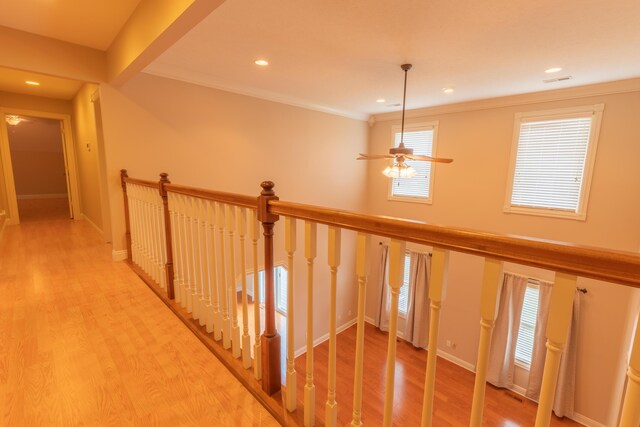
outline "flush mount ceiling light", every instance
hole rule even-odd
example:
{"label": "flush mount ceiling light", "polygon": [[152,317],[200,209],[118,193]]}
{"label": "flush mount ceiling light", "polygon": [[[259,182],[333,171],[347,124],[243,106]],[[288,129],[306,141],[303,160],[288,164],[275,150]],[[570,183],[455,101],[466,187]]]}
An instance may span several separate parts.
{"label": "flush mount ceiling light", "polygon": [[6,115],[5,119],[8,125],[15,126],[26,120],[21,117],[17,115]]}
{"label": "flush mount ceiling light", "polygon": [[448,94],[449,93],[450,93],[454,92],[454,88],[448,87],[444,87],[446,88],[442,88],[442,90],[443,92]]}
{"label": "flush mount ceiling light", "polygon": [[405,162],[406,160],[451,163],[453,159],[439,158],[421,155],[413,155],[413,149],[404,147],[404,131],[405,121],[406,99],[407,73],[412,68],[412,64],[404,64],[400,66],[404,73],[404,84],[402,110],[401,132],[400,143],[397,147],[389,148],[389,154],[380,155],[372,154],[360,154],[357,160],[365,160],[392,159],[392,163],[381,172],[386,176],[392,178],[410,178],[416,175],[416,170]]}
{"label": "flush mount ceiling light", "polygon": [[549,74],[558,72],[562,70],[562,68],[560,67],[553,67],[545,70],[545,73]]}
{"label": "flush mount ceiling light", "polygon": [[255,64],[261,66],[265,66],[269,65],[269,62],[267,60],[261,59],[259,59],[255,61]]}
{"label": "flush mount ceiling light", "polygon": [[40,83],[36,81],[25,81],[25,84],[33,86],[40,86]]}
{"label": "flush mount ceiling light", "polygon": [[382,98],[380,98],[375,101],[378,103],[382,103],[386,102],[386,100]]}

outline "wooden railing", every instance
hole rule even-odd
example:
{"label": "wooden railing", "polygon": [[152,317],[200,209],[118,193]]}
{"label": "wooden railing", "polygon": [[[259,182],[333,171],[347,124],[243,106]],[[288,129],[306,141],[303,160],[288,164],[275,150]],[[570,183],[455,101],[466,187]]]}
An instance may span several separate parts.
{"label": "wooden railing", "polygon": [[[494,234],[386,217],[368,215],[281,201],[276,196],[271,182],[262,182],[262,192],[258,198],[179,186],[169,183],[165,173],[157,183],[129,178],[123,169],[122,174],[129,260],[139,272],[166,291],[168,298],[176,301],[236,358],[241,358],[241,369],[254,368],[254,376],[266,394],[274,394],[280,390],[280,340],[275,325],[273,232],[280,215],[284,217],[284,243],[288,269],[287,341],[284,407],[290,412],[296,411],[297,405],[294,353],[294,301],[296,272],[293,266],[297,248],[296,221],[304,221],[304,256],[307,266],[306,372],[301,423],[310,427],[323,418],[325,425],[337,426],[338,403],[336,399],[337,280],[341,259],[341,237],[343,229],[355,231],[356,271],[358,288],[356,354],[354,372],[352,426],[362,426],[365,296],[370,235],[389,237],[389,284],[391,294],[383,426],[392,426],[399,290],[402,285],[406,241],[433,247],[429,290],[430,310],[429,340],[421,425],[430,426],[432,421],[440,311],[446,286],[450,251],[484,257],[484,271],[482,280],[480,334],[470,426],[482,425],[488,357],[502,277],[503,262],[511,262],[555,271],[547,333],[547,353],[535,426],[549,426],[562,351],[565,347],[578,276],[640,288],[640,255],[523,237]],[[314,267],[317,250],[317,224],[326,225],[330,282],[328,379],[324,418],[314,412],[316,395],[313,374]],[[640,419],[640,332],[636,332],[628,374],[628,382],[619,426],[639,426]],[[261,328],[258,304],[254,303],[254,337],[254,357],[250,353],[245,255],[245,240],[248,224],[252,247],[253,297],[258,298],[258,265],[263,266],[265,275],[265,329]],[[236,290],[237,276],[242,280],[242,337],[239,329]],[[264,257],[258,260],[259,224],[263,227]]]}

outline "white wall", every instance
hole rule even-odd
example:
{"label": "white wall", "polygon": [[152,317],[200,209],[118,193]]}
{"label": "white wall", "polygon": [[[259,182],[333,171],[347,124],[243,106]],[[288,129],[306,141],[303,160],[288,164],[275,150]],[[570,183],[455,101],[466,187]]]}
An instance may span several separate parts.
{"label": "white wall", "polygon": [[[368,175],[368,209],[371,213],[394,216],[459,227],[563,241],[628,251],[636,251],[640,242],[640,169],[637,164],[640,154],[640,91],[580,98],[561,101],[528,103],[520,105],[446,113],[433,110],[421,117],[414,113],[410,122],[439,120],[438,156],[454,158],[451,165],[436,164],[433,205],[387,201],[387,181],[380,172],[384,165],[371,162]],[[503,209],[515,113],[592,104],[604,103],[605,107],[586,221],[579,221],[503,213]],[[635,291],[625,287],[581,278],[579,285],[590,289],[583,299],[579,345],[576,411],[603,424],[607,422],[612,411],[617,413],[617,404],[609,402],[608,397],[616,394],[622,348],[627,339],[625,332],[631,308],[627,303]],[[438,347],[475,366],[479,333],[479,305],[482,259],[468,255],[453,253],[450,260],[449,283],[442,313]],[[383,153],[392,145],[391,128],[398,120],[376,122],[371,132],[369,153]],[[372,318],[375,314],[377,289],[376,266],[372,266],[367,313]],[[543,278],[552,278],[552,272],[507,265],[507,269]],[[446,339],[457,343],[456,349],[444,347]]]}

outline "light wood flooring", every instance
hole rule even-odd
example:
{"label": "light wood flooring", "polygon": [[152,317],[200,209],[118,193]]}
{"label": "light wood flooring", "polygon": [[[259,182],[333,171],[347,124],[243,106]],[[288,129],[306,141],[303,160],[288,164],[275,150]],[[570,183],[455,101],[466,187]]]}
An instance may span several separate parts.
{"label": "light wood flooring", "polygon": [[125,263],[112,263],[110,249],[87,222],[60,218],[38,221],[24,220],[21,225],[6,228],[0,244],[0,426],[182,426],[272,426],[278,424],[271,416],[154,294]]}
{"label": "light wood flooring", "polygon": [[[394,403],[394,426],[420,426],[427,351],[416,348],[404,341],[398,340]],[[446,360],[438,357],[433,422],[433,426],[469,426],[474,382],[475,377],[473,373]],[[386,358],[388,335],[366,323],[362,418],[364,424],[370,426],[382,425],[384,395]],[[536,404],[513,393],[487,385],[483,426],[504,427],[533,426],[537,408]],[[337,381],[338,425],[345,426],[349,424],[352,416],[356,329],[355,325],[337,335]],[[316,388],[316,418],[320,424],[324,418],[324,409],[327,398],[327,378],[328,340],[314,349],[314,380]],[[306,366],[306,354],[296,358],[297,382],[297,397],[301,407],[303,403]],[[560,419],[554,416],[551,426],[580,426],[570,419]]]}

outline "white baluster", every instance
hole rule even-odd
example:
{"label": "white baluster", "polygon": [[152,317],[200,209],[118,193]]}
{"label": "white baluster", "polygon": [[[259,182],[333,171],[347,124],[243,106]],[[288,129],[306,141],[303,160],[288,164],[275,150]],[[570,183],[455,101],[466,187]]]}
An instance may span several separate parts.
{"label": "white baluster", "polygon": [[167,193],[170,215],[171,229],[174,264],[174,297],[177,304],[181,303],[181,297],[180,288],[181,284],[180,257],[181,256],[180,249],[180,237],[179,230],[180,228],[178,222],[179,215],[177,209],[176,194],[169,192]]}
{"label": "white baluster", "polygon": [[199,199],[192,197],[190,199],[190,205],[192,216],[191,230],[192,236],[193,271],[192,296],[192,306],[193,310],[192,315],[195,320],[200,319],[200,304],[202,289],[202,278],[200,250],[200,222],[198,204]]}
{"label": "white baluster", "polygon": [[195,274],[193,248],[193,216],[191,204],[191,198],[185,195],[184,204],[186,219],[185,225],[187,265],[188,277],[187,287],[185,289],[186,309],[188,313],[193,313],[193,296],[195,285]]}
{"label": "white baluster", "polygon": [[254,315],[254,333],[255,337],[254,342],[254,375],[256,380],[260,380],[262,377],[261,367],[262,369],[261,356],[261,341],[260,337],[261,333],[260,308],[259,270],[258,269],[258,243],[260,232],[260,224],[257,218],[257,212],[252,210],[249,224],[250,226],[250,235],[252,243],[253,277],[253,293]]}
{"label": "white baluster", "polygon": [[389,254],[389,283],[391,295],[390,303],[389,326],[388,348],[386,370],[385,396],[383,418],[383,426],[388,427],[392,426],[395,372],[398,306],[400,289],[403,283],[404,269],[404,261],[406,250],[406,242],[393,239],[390,241]]}
{"label": "white baluster", "polygon": [[214,333],[214,339],[218,340],[221,339],[221,333],[216,331],[219,325],[216,318],[216,308],[219,313],[218,293],[217,286],[217,274],[215,248],[215,230],[214,226],[215,222],[215,216],[214,212],[215,208],[214,202],[208,201],[204,201],[204,212],[206,220],[206,231],[205,235],[206,239],[205,243],[207,256],[207,262],[209,274],[209,280],[208,284],[209,290],[209,295],[208,304],[206,308],[207,316],[206,328],[207,332]]}
{"label": "white baluster", "polygon": [[434,248],[432,253],[431,262],[431,275],[429,287],[430,315],[428,353],[423,400],[423,409],[421,423],[422,427],[431,426],[432,422],[433,404],[433,400],[435,392],[435,382],[437,358],[437,352],[440,312],[446,288],[449,257],[449,251],[438,248]]}
{"label": "white baluster", "polygon": [[241,357],[240,340],[240,330],[238,322],[237,297],[236,280],[235,255],[235,248],[234,244],[235,236],[235,211],[232,205],[225,205],[226,225],[228,234],[229,252],[228,256],[229,262],[228,274],[227,276],[229,301],[231,306],[232,326],[231,332],[232,340],[232,355],[237,358]]}
{"label": "white baluster", "polygon": [[497,313],[498,303],[500,296],[502,279],[503,263],[497,260],[485,258],[481,297],[481,328],[477,361],[470,426],[478,427],[482,425],[483,410],[484,404],[489,353],[491,345],[491,338]]}
{"label": "white baluster", "polygon": [[129,207],[130,225],[131,247],[131,259],[133,264],[137,264],[137,209],[135,197],[135,191],[132,184],[126,182],[127,190],[127,195]]}
{"label": "white baluster", "polygon": [[186,197],[182,195],[178,195],[178,205],[180,209],[179,214],[179,223],[181,239],[180,244],[182,272],[181,275],[181,306],[186,309],[188,304],[189,284],[190,283],[189,272],[188,243],[188,221],[186,213]]}
{"label": "white baluster", "polygon": [[636,326],[636,330],[627,374],[627,383],[619,427],[636,427],[640,425],[640,317]]}
{"label": "white baluster", "polygon": [[288,280],[287,287],[287,357],[286,380],[286,404],[287,410],[291,412],[296,409],[296,381],[295,360],[294,351],[295,347],[294,338],[294,253],[296,249],[296,219],[289,217],[285,217],[285,249],[287,253],[288,265],[287,264],[288,272],[287,276]]}
{"label": "white baluster", "polygon": [[338,404],[335,399],[336,395],[336,346],[337,342],[336,331],[336,305],[337,283],[337,273],[340,262],[341,246],[341,229],[333,226],[328,226],[328,262],[330,269],[331,276],[330,295],[329,351],[328,370],[328,392],[327,401],[325,407],[325,425],[330,426],[337,426],[337,412]]}
{"label": "white baluster", "polygon": [[362,393],[364,358],[365,309],[366,295],[366,286],[367,280],[366,267],[370,240],[368,235],[364,233],[358,233],[356,241],[356,274],[358,282],[358,309],[356,347],[355,367],[354,378],[354,388],[353,411],[351,425],[353,427],[359,427],[363,425],[361,420],[362,410]]}
{"label": "white baluster", "polygon": [[199,255],[201,271],[201,290],[199,315],[200,313],[199,323],[201,326],[205,326],[207,322],[207,308],[210,297],[209,288],[210,281],[209,280],[210,271],[208,263],[207,244],[206,240],[207,236],[206,210],[205,201],[201,199],[198,199],[198,213],[200,229],[199,230]]}
{"label": "white baluster", "polygon": [[225,222],[225,209],[223,203],[216,203],[216,223],[218,228],[219,244],[219,259],[218,270],[219,298],[221,303],[222,313],[222,324],[223,346],[226,349],[231,348],[231,319],[229,315],[229,301],[227,281],[227,275],[225,257],[224,230]]}
{"label": "white baluster", "polygon": [[211,320],[215,340],[219,342],[222,338],[222,314],[220,307],[219,295],[220,295],[219,287],[224,286],[224,282],[220,282],[220,277],[218,271],[218,263],[215,234],[216,214],[215,202],[211,201],[207,203],[208,207],[209,228],[210,236],[209,240],[210,254],[209,262],[211,266],[212,275],[211,278],[211,298],[212,302],[211,313]]}
{"label": "white baluster", "polygon": [[566,344],[573,312],[573,303],[576,290],[577,276],[560,273],[556,273],[552,291],[546,335],[547,339],[547,349],[535,426],[541,427],[550,425],[552,411],[556,388],[561,356]]}
{"label": "white baluster", "polygon": [[307,318],[306,341],[306,380],[304,392],[304,423],[305,427],[310,427],[315,425],[315,387],[313,379],[313,357],[314,359],[313,339],[313,274],[314,260],[316,256],[317,242],[317,224],[307,221],[305,223],[305,256],[307,263]]}
{"label": "white baluster", "polygon": [[248,308],[246,262],[245,255],[246,251],[245,242],[247,215],[246,209],[241,207],[237,207],[237,229],[240,245],[240,272],[242,288],[242,306],[243,320],[242,325],[243,329],[242,342],[242,358],[243,366],[246,370],[251,367],[251,347],[249,329]]}

